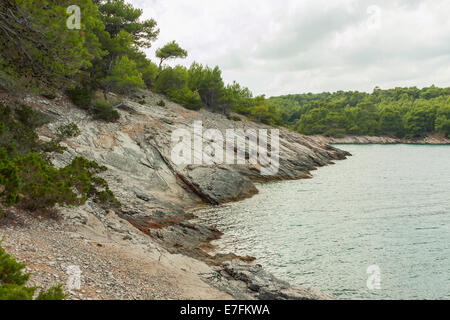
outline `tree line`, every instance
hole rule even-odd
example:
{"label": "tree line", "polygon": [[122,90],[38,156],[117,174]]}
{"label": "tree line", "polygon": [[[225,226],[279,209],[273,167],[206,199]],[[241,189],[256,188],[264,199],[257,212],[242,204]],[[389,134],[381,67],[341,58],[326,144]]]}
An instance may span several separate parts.
{"label": "tree line", "polygon": [[[248,88],[241,87],[237,82],[226,85],[222,78],[222,73],[218,66],[213,68],[195,63],[188,68],[181,66],[171,67],[164,64],[169,60],[186,58],[188,54],[177,42],[173,41],[158,49],[154,58],[156,63],[146,56],[142,49],[149,48],[158,36],[159,30],[155,19],[142,20],[143,11],[122,0],[5,0],[0,3],[0,90],[13,91],[33,90],[45,93],[63,89],[67,91],[77,105],[87,108],[109,120],[116,120],[119,115],[106,108],[104,102],[92,101],[92,92],[102,90],[107,101],[107,92],[114,92],[128,95],[140,89],[146,88],[166,95],[171,99],[191,109],[206,108],[229,115],[230,111],[236,111],[263,122],[273,124],[280,124],[277,111],[267,104],[264,96],[254,97]],[[77,5],[81,11],[81,28],[72,30],[67,28],[66,22],[70,15],[66,10],[71,5]]]}
{"label": "tree line", "polygon": [[333,93],[326,92],[317,94],[312,93],[287,95],[268,99],[278,107],[284,124],[301,133],[310,135],[319,134],[338,137],[346,134],[363,135],[383,135],[402,138],[418,138],[434,132],[449,137],[450,133],[450,88],[439,88],[434,86],[421,89],[414,87],[383,90],[377,87],[370,93],[354,91],[340,91]]}
{"label": "tree line", "polygon": [[[220,112],[234,119],[239,120],[232,112],[244,115],[253,120],[272,125],[282,125],[306,134],[320,134],[339,136],[346,134],[369,135],[383,135],[412,138],[435,132],[448,136],[450,123],[449,104],[449,88],[399,88],[384,90],[377,88],[371,93],[353,91],[315,94],[296,94],[277,97],[254,96],[250,90],[236,82],[225,84],[219,66],[211,67],[195,62],[189,67],[178,65],[172,68],[165,63],[170,60],[187,58],[188,53],[175,40],[158,49],[153,61],[141,50],[151,47],[160,31],[154,19],[142,19],[143,11],[122,0],[3,0],[0,5],[0,90],[21,91],[28,89],[44,92],[63,89],[68,92],[76,104],[90,110],[94,116],[109,121],[117,120],[119,115],[112,110],[106,101],[109,91],[127,95],[144,88],[160,93],[190,109],[206,108],[215,112]],[[72,30],[67,28],[66,22],[70,14],[65,10],[72,5],[77,5],[81,11],[81,28]],[[92,93],[98,90],[104,91],[104,101],[92,101]]]}

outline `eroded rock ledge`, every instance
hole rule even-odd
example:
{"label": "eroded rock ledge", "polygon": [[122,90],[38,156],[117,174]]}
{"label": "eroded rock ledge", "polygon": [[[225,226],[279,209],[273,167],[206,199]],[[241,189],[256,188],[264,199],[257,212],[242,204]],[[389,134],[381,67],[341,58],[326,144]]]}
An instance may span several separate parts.
{"label": "eroded rock ledge", "polygon": [[322,292],[299,286],[292,286],[287,282],[279,279],[267,272],[259,265],[254,265],[244,264],[237,262],[224,262],[219,270],[214,274],[210,274],[207,280],[220,290],[240,299],[275,300],[328,300],[333,298]]}

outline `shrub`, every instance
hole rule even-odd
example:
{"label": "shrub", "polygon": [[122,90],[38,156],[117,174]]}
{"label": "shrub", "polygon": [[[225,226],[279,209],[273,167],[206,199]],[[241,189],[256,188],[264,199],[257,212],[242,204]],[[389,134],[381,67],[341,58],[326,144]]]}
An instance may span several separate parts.
{"label": "shrub", "polygon": [[168,95],[170,90],[175,91],[181,90],[187,87],[188,78],[188,74],[187,69],[181,66],[177,66],[173,68],[169,67],[163,70],[157,78],[155,84],[154,88],[156,92],[161,93]]}
{"label": "shrub", "polygon": [[159,100],[157,103],[157,105],[161,107],[165,107],[166,105],[164,101],[163,100]]}
{"label": "shrub", "polygon": [[[32,300],[38,287],[27,287],[26,284],[31,274],[24,274],[23,271],[25,265],[19,263],[3,249],[0,242],[0,300]],[[63,291],[61,285],[57,285],[46,291],[42,290],[35,299],[38,300],[63,300],[66,296]]]}
{"label": "shrub", "polygon": [[92,108],[93,116],[94,114],[94,119],[107,121],[112,122],[117,121],[120,117],[120,115],[117,110],[114,110],[110,104],[106,101],[102,100],[96,100]]}
{"label": "shrub", "polygon": [[28,152],[39,152],[43,145],[38,141],[38,137],[34,130],[36,128],[45,123],[47,119],[42,113],[34,111],[30,108],[25,106],[20,106],[14,109],[0,104],[0,148],[4,148],[10,154],[24,154]]}
{"label": "shrub", "polygon": [[84,204],[89,197],[107,207],[116,206],[121,206],[108,187],[106,181],[94,176],[97,174],[106,170],[106,168],[98,165],[96,162],[90,161],[80,157],[74,159],[71,164],[61,169],[57,169],[51,166],[43,159],[42,155],[34,153],[14,158],[10,158],[3,150],[0,150],[0,185],[4,186],[4,190],[0,195],[0,202],[8,206],[17,205],[31,211],[50,208],[57,204],[64,205],[74,205],[76,206]]}
{"label": "shrub", "polygon": [[202,106],[202,104],[200,96],[197,92],[193,92],[190,90],[186,88],[178,90],[173,89],[169,89],[167,94],[169,98],[175,102],[180,104],[184,106],[186,108],[192,110],[199,110]]}
{"label": "shrub", "polygon": [[66,138],[75,137],[79,136],[81,133],[80,129],[78,127],[75,123],[72,122],[66,125],[62,125],[56,129],[57,133],[58,139],[62,140]]}
{"label": "shrub", "polygon": [[71,89],[67,91],[67,93],[72,102],[79,107],[84,108],[88,108],[91,104],[92,98],[92,94],[91,90],[85,88],[77,87],[78,88]]}
{"label": "shrub", "polygon": [[183,94],[181,104],[188,109],[193,110],[197,110],[201,109],[202,105],[202,102],[199,93],[196,91],[194,92],[190,90],[185,90]]}
{"label": "shrub", "polygon": [[15,111],[15,116],[19,122],[20,122],[26,126],[30,127],[31,129],[35,129],[41,126],[50,121],[50,118],[43,113],[38,111],[35,111],[31,108],[25,105],[19,105],[19,106],[15,108],[14,113]]}

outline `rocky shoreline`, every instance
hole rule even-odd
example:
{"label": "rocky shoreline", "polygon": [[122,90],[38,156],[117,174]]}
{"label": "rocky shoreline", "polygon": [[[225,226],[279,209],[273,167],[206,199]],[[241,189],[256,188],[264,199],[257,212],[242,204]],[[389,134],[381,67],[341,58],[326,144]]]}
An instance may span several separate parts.
{"label": "rocky shoreline", "polygon": [[439,145],[443,145],[450,144],[450,138],[446,138],[438,135],[430,135],[426,137],[422,138],[412,139],[407,139],[391,137],[383,136],[364,136],[348,135],[341,138],[328,137],[320,136],[311,136],[324,143],[337,144],[420,144]]}
{"label": "rocky shoreline", "polygon": [[[77,156],[82,156],[106,166],[108,170],[103,176],[122,205],[120,210],[107,212],[92,202],[77,208],[57,208],[58,221],[43,221],[24,212],[11,212],[9,216],[13,225],[4,224],[0,225],[0,235],[8,239],[4,246],[20,260],[27,262],[31,271],[37,275],[32,280],[35,285],[45,285],[54,273],[64,282],[63,266],[70,264],[81,264],[90,281],[83,283],[82,291],[70,295],[74,299],[311,299],[329,299],[329,295],[309,289],[291,286],[267,273],[249,257],[238,257],[234,255],[211,255],[211,241],[221,236],[220,231],[192,223],[190,209],[204,205],[215,205],[250,197],[258,192],[253,182],[310,178],[310,171],[345,158],[351,154],[331,146],[324,140],[302,135],[280,127],[280,169],[275,176],[262,176],[257,165],[177,165],[171,161],[171,133],[178,128],[191,131],[194,121],[202,121],[204,127],[217,129],[223,132],[228,129],[273,129],[268,126],[247,120],[233,121],[222,115],[202,110],[198,112],[188,110],[151,92],[143,91],[137,101],[127,100],[118,110],[122,116],[117,123],[106,123],[92,120],[84,111],[77,108],[62,94],[52,101],[35,95],[21,98],[24,103],[49,115],[53,121],[39,129],[40,140],[47,141],[54,137],[57,126],[74,122],[81,129],[81,135],[62,142],[67,149],[64,153],[51,155],[55,166],[64,166]],[[40,240],[45,233],[47,242],[42,245],[44,251],[30,257],[26,249],[22,250],[14,244],[22,242],[31,247]],[[149,265],[160,273],[153,278],[154,284],[145,280],[144,273],[154,274]],[[89,255],[81,255],[79,248],[87,246]],[[105,276],[115,285],[108,286],[102,281]],[[167,289],[164,294],[155,294],[159,287]],[[166,107],[157,106],[157,101],[165,100]],[[114,281],[115,277],[127,279],[119,283]],[[52,242],[62,247],[55,252]],[[97,260],[98,268],[90,263]],[[123,269],[130,269],[130,277]],[[203,138],[203,144],[211,143]],[[63,251],[64,257],[56,256]],[[9,97],[0,97],[7,102]],[[142,280],[135,284],[135,278]],[[116,264],[107,263],[112,259]],[[203,289],[198,291],[196,285]]]}

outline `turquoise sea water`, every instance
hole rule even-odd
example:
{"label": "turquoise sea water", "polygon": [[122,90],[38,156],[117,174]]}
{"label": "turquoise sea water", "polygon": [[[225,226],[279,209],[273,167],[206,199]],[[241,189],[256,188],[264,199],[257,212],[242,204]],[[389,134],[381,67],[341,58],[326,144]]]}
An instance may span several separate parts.
{"label": "turquoise sea water", "polygon": [[[450,146],[400,145],[338,145],[337,147],[351,152],[353,156],[334,165],[321,168],[313,172],[313,179],[258,184],[259,194],[250,199],[213,208],[203,209],[197,213],[200,220],[223,231],[224,237],[215,243],[222,251],[255,256],[262,265],[282,279],[319,289],[332,294],[339,299],[450,299]],[[369,290],[367,286],[367,268],[375,264],[379,269],[380,289]]]}

